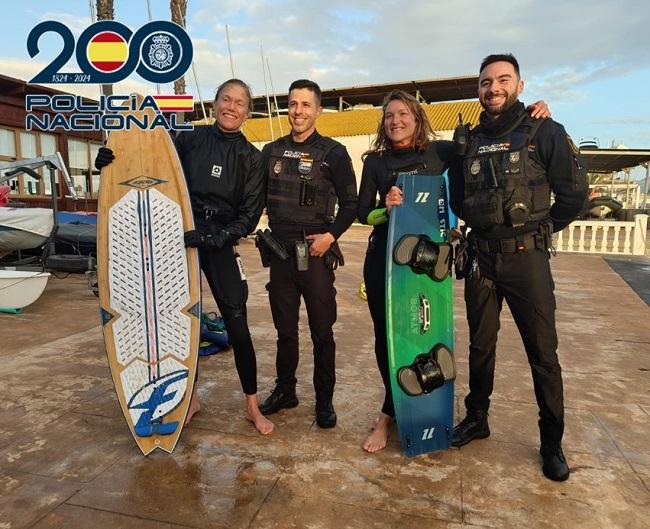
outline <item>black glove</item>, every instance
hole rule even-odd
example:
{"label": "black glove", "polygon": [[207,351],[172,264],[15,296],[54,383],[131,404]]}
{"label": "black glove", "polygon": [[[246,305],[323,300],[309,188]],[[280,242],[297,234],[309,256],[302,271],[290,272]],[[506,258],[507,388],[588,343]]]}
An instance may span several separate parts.
{"label": "black glove", "polygon": [[113,152],[111,149],[104,147],[100,147],[94,162],[97,169],[100,170],[111,163],[115,157]]}
{"label": "black glove", "polygon": [[221,229],[216,234],[209,233],[199,230],[192,230],[184,233],[185,247],[208,248],[222,248],[230,238],[230,234],[225,230]]}

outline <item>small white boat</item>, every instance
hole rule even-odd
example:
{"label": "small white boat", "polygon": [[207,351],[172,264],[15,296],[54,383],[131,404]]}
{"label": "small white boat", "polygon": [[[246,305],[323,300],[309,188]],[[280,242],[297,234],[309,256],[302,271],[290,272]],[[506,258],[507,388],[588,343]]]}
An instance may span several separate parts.
{"label": "small white boat", "polygon": [[47,284],[50,274],[46,272],[36,272],[9,270],[0,270],[0,310],[7,310],[14,311],[25,307],[35,302],[42,294]]}

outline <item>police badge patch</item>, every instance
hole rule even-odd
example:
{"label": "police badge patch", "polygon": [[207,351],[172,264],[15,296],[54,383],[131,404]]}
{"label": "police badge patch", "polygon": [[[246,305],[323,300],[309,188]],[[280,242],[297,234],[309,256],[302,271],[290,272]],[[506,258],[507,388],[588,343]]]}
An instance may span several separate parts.
{"label": "police badge patch", "polygon": [[473,175],[477,175],[480,171],[480,165],[481,165],[479,160],[475,159],[472,163],[470,167],[470,173]]}
{"label": "police badge patch", "polygon": [[514,164],[518,162],[519,162],[520,156],[519,152],[513,152],[509,153],[509,161]]}
{"label": "police badge patch", "polygon": [[162,70],[171,66],[174,56],[171,45],[169,44],[170,38],[167,36],[161,34],[153,37],[153,42],[150,47],[148,55],[151,66],[157,69]]}
{"label": "police badge patch", "polygon": [[301,158],[298,165],[298,170],[301,175],[308,175],[311,171],[313,164],[313,159],[307,158]]}
{"label": "police badge patch", "polygon": [[274,165],[273,167],[273,171],[275,175],[279,175],[281,173],[282,169],[282,162],[281,160],[277,160]]}

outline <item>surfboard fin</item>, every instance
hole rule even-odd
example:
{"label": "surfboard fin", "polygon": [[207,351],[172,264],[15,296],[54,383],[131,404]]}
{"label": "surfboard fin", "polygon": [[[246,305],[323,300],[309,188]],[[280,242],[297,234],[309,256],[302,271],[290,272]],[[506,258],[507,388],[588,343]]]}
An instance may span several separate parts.
{"label": "surfboard fin", "polygon": [[456,377],[456,366],[454,357],[450,350],[444,345],[439,343],[434,346],[428,353],[419,354],[411,365],[400,368],[397,374],[397,380],[400,386],[405,393],[410,396],[417,396],[430,393],[444,384],[444,383],[453,381]]}
{"label": "surfboard fin", "polygon": [[147,423],[149,424],[136,425],[134,428],[135,433],[140,437],[148,437],[154,435],[170,435],[175,432],[180,422],[176,421],[167,423],[157,422]]}
{"label": "surfboard fin", "polygon": [[425,274],[435,281],[442,281],[451,273],[451,269],[453,258],[453,253],[451,245],[447,243],[437,243],[433,241],[426,235],[419,235],[407,234],[400,239],[395,246],[393,252],[393,259],[396,264],[403,265],[407,265],[417,274]]}

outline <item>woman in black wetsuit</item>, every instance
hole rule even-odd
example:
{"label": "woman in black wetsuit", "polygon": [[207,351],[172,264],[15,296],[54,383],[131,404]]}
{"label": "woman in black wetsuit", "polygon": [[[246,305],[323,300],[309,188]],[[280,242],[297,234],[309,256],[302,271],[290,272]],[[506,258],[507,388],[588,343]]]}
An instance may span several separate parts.
{"label": "woman in black wetsuit", "polygon": [[[252,231],[260,218],[265,194],[265,175],[261,162],[261,153],[243,135],[240,129],[252,110],[252,100],[249,85],[238,79],[229,79],[219,86],[214,102],[215,124],[208,126],[196,126],[194,130],[180,133],[174,142],[185,174],[196,228],[185,233],[185,246],[198,247],[202,270],[223,318],[234,353],[236,368],[245,397],[245,416],[262,435],[273,433],[274,424],[259,412],[257,397],[257,372],[256,355],[248,327],[246,305],[248,297],[248,287],[239,256],[235,248],[239,239]],[[115,156],[110,149],[100,148],[95,166],[100,169],[111,163]],[[185,422],[187,425],[200,408],[196,382]]]}
{"label": "woman in black wetsuit", "polygon": [[[401,90],[393,90],[384,98],[382,119],[379,124],[376,138],[370,150],[364,154],[364,163],[359,194],[358,218],[360,222],[375,226],[370,238],[364,266],[364,278],[369,309],[374,325],[376,358],[385,388],[385,397],[380,414],[363,444],[364,451],[375,452],[382,450],[386,446],[390,424],[394,420],[395,414],[390,385],[386,328],[385,284],[386,278],[386,253],[388,229],[388,216],[392,207],[402,204],[402,192],[395,184],[398,173],[437,175],[443,173],[454,161],[454,146],[452,142],[436,140],[423,108],[413,96]],[[542,100],[526,108],[533,117],[550,117],[548,107]]]}
{"label": "woman in black wetsuit", "polygon": [[367,452],[377,452],[386,446],[389,427],[395,415],[390,386],[386,329],[385,285],[386,275],[386,252],[388,229],[388,216],[392,207],[400,205],[402,201],[402,192],[395,185],[398,173],[423,174],[440,174],[446,169],[453,152],[453,144],[448,141],[435,141],[435,136],[423,108],[413,96],[401,90],[394,90],[387,95],[383,104],[383,116],[378,128],[377,136],[370,150],[364,154],[364,162],[359,195],[358,217],[361,222],[375,226],[370,238],[364,266],[364,279],[366,287],[368,305],[374,326],[375,338],[375,353],[385,389],[385,397],[381,412],[363,446]]}

